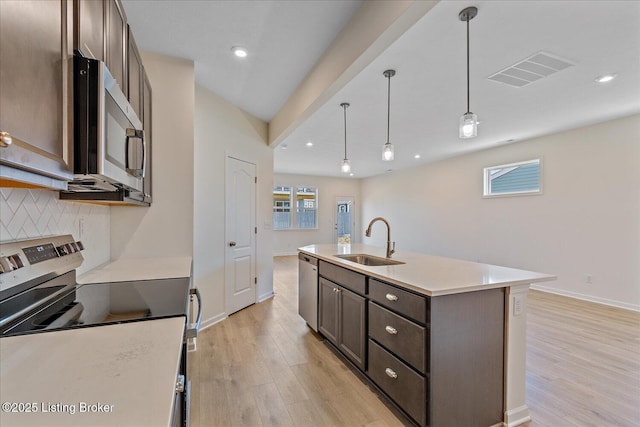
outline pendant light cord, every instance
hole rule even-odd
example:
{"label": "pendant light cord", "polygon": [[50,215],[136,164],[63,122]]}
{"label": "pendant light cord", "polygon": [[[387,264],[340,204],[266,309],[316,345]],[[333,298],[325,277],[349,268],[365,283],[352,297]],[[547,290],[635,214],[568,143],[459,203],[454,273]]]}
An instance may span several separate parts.
{"label": "pendant light cord", "polygon": [[387,74],[388,80],[388,107],[387,126],[387,144],[389,144],[390,126],[390,86],[391,74],[389,73]]}
{"label": "pendant light cord", "polygon": [[467,15],[466,23],[467,25],[467,113],[471,112],[470,111],[470,66],[469,43],[470,38],[469,37],[469,16]]}
{"label": "pendant light cord", "polygon": [[344,114],[344,160],[348,159],[347,158],[347,129],[346,112],[347,104],[343,104]]}

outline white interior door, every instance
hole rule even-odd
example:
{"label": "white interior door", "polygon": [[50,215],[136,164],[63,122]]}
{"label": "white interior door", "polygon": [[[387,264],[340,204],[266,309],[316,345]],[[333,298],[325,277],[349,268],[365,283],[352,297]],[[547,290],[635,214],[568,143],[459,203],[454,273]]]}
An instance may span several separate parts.
{"label": "white interior door", "polygon": [[256,237],[256,165],[230,157],[226,158],[226,190],[225,243],[226,247],[225,266],[226,311],[229,315],[256,302],[256,275],[255,271]]}
{"label": "white interior door", "polygon": [[351,243],[355,243],[356,241],[355,230],[355,207],[354,198],[350,196],[338,196],[336,199],[334,209],[334,225],[335,229],[334,238],[334,242],[342,244]]}

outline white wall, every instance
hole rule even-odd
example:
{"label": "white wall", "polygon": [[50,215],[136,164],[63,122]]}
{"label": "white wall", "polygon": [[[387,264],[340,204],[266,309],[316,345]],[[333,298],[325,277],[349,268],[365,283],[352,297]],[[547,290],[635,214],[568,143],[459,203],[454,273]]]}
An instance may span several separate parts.
{"label": "white wall", "polygon": [[280,230],[274,231],[274,255],[291,255],[297,253],[296,248],[310,244],[333,243],[335,230],[334,221],[334,213],[336,197],[341,196],[352,196],[355,200],[356,229],[353,238],[354,243],[359,241],[363,234],[361,221],[360,190],[361,184],[359,179],[287,174],[275,174],[274,181],[274,186],[305,186],[318,188],[318,229],[312,230]]}
{"label": "white wall", "polygon": [[[625,118],[450,159],[421,167],[362,180],[363,217],[384,216],[390,221],[398,249],[453,257],[550,273],[558,276],[557,281],[543,284],[542,288],[567,295],[633,309],[640,310],[640,115]],[[482,198],[482,173],[484,167],[530,159],[543,156],[543,195],[495,198]],[[365,243],[384,245],[384,233],[374,231],[374,237],[364,239]],[[586,275],[592,275],[592,284],[586,283]]]}
{"label": "white wall", "polygon": [[152,88],[152,160],[153,182],[152,193],[153,201],[151,207],[113,207],[111,217],[111,258],[192,256],[193,252],[194,172],[194,66],[192,61],[143,52],[143,60]]}
{"label": "white wall", "polygon": [[203,322],[205,326],[225,317],[225,202],[225,160],[227,155],[256,164],[258,181],[257,192],[257,214],[256,223],[258,227],[256,254],[256,268],[258,279],[257,296],[259,301],[273,295],[273,247],[271,225],[271,197],[273,182],[273,150],[267,146],[267,124],[239,109],[220,97],[198,85],[195,90],[195,153],[194,162],[195,174],[194,191],[195,195],[194,214],[194,280],[202,294],[204,302]]}
{"label": "white wall", "polygon": [[58,191],[15,188],[0,188],[0,242],[8,242],[17,240],[32,239],[63,234],[72,234],[75,240],[81,240],[85,249],[82,253],[84,260],[82,265],[77,269],[77,273],[81,274],[99,265],[109,261],[110,247],[110,208],[105,206],[59,200]]}

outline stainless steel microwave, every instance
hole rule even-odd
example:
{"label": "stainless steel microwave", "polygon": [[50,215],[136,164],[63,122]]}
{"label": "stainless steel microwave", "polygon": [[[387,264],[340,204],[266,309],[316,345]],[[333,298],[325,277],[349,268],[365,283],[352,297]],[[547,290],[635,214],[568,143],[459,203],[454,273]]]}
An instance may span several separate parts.
{"label": "stainless steel microwave", "polygon": [[145,174],[145,163],[146,147],[143,126],[126,97],[109,71],[104,62],[75,55],[74,63],[74,181],[69,184],[69,190],[82,192],[95,191],[105,192],[112,191],[122,191],[143,196],[143,182]]}

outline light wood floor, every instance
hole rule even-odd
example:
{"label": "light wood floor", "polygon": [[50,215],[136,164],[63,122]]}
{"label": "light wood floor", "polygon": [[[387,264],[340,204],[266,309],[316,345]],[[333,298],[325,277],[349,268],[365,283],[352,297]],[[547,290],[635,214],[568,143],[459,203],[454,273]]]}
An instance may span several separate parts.
{"label": "light wood floor", "polygon": [[[197,352],[189,354],[189,372],[192,383],[191,426],[399,426],[405,424],[349,369],[330,351],[297,314],[297,257],[275,257],[274,262],[274,298],[241,311],[199,333]],[[532,290],[529,300],[527,354],[527,401],[533,420],[527,427],[624,426],[640,426],[640,314],[584,302]]]}

